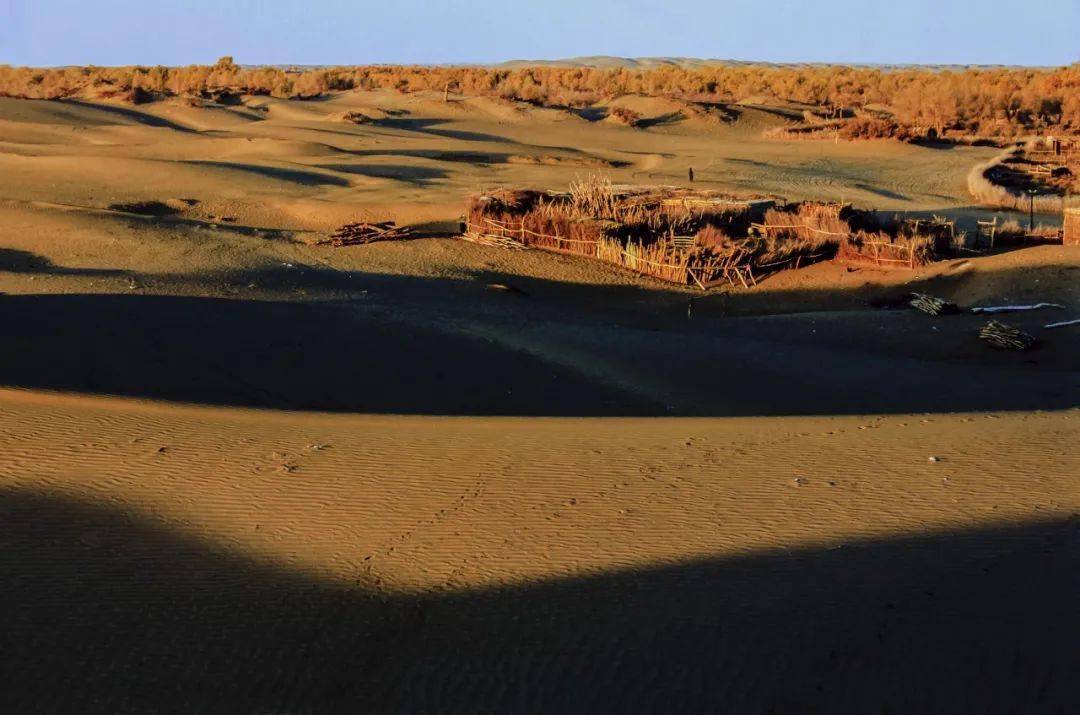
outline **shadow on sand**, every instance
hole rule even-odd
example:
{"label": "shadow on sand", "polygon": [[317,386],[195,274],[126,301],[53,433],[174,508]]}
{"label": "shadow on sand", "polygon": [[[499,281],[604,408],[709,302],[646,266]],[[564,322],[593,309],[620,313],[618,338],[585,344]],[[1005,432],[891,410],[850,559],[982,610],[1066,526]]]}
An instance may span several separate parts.
{"label": "shadow on sand", "polygon": [[414,165],[400,165],[361,163],[339,163],[337,164],[318,164],[317,168],[329,171],[354,174],[371,178],[389,179],[410,184],[416,187],[426,187],[441,180],[446,178],[447,174],[443,169]]}
{"label": "shadow on sand", "polygon": [[[984,317],[967,314],[935,319],[910,311],[869,308],[888,297],[872,290],[834,295],[795,290],[703,297],[678,291],[562,283],[483,270],[468,279],[436,279],[342,271],[292,264],[239,273],[198,276],[193,285],[258,286],[260,300],[125,294],[0,295],[0,385],[154,398],[212,404],[372,413],[557,416],[877,414],[1071,408],[1078,405],[1080,340],[1065,331],[1054,332],[1042,350],[1019,354],[990,351],[975,337]],[[731,318],[755,302],[835,312]],[[938,277],[925,286],[944,296],[968,279],[962,274]],[[1046,314],[1025,314],[1009,320],[1035,332]],[[1041,275],[1059,281],[1069,268],[1049,267]],[[174,280],[178,286],[192,277],[134,276],[140,280]],[[51,268],[20,254],[19,261],[45,272]],[[692,319],[686,318],[690,299],[697,300]],[[889,289],[902,299],[909,287]]]}
{"label": "shadow on sand", "polygon": [[5,615],[0,704],[6,712],[478,712],[997,713],[1068,713],[1080,709],[1080,648],[1080,531],[1076,519],[703,560],[488,589],[409,595],[378,590],[372,572],[358,567],[355,585],[328,581],[292,568],[259,561],[135,513],[49,494],[12,490],[0,494],[5,529],[0,546],[0,601]]}
{"label": "shadow on sand", "polygon": [[197,130],[176,123],[164,118],[133,108],[109,104],[85,101],[67,98],[61,101],[61,105],[70,105],[99,112],[104,115],[110,115],[149,126],[168,129],[179,132],[188,133],[197,133]]}
{"label": "shadow on sand", "polygon": [[299,169],[284,168],[264,165],[220,161],[198,160],[184,160],[180,163],[244,172],[258,175],[265,178],[307,186],[349,186],[349,182],[345,178],[324,173]]}
{"label": "shadow on sand", "polygon": [[127,275],[128,271],[111,269],[69,268],[57,265],[47,258],[31,252],[17,249],[0,248],[0,271],[21,274],[69,276],[120,276]]}
{"label": "shadow on sand", "polygon": [[393,117],[379,120],[378,125],[382,127],[424,134],[441,138],[461,141],[506,144],[517,144],[514,140],[493,134],[446,128],[442,125],[450,124],[453,120],[433,118],[400,118]]}

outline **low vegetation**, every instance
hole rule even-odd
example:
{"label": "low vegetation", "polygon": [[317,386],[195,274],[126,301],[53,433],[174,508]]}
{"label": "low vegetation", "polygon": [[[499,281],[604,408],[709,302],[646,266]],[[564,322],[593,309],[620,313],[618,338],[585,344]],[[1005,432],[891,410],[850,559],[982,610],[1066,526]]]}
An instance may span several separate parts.
{"label": "low vegetation", "polygon": [[609,112],[606,118],[610,121],[619,124],[632,127],[640,126],[643,118],[639,112],[623,107],[614,107]]}
{"label": "low vegetation", "polygon": [[761,98],[773,98],[819,107],[826,116],[842,116],[847,111],[871,107],[886,108],[896,125],[865,119],[845,130],[857,136],[891,135],[901,127],[982,136],[1008,137],[1034,132],[1080,132],[1080,64],[1054,69],[1005,68],[952,70],[867,68],[832,66],[748,66],[664,67],[644,70],[552,67],[519,68],[374,66],[295,69],[272,67],[240,67],[227,57],[212,66],[164,67],[78,67],[46,69],[0,66],[0,96],[46,99],[73,97],[113,97],[137,103],[164,96],[215,96],[249,94],[306,99],[341,90],[382,88],[408,92],[427,90],[506,98],[551,107],[585,107],[610,98],[634,94],[675,98],[688,101],[729,104]]}
{"label": "low vegetation", "polygon": [[838,130],[840,138],[849,140],[868,139],[891,139],[908,140],[914,138],[914,134],[909,128],[902,125],[894,119],[874,116],[859,116],[842,122]]}
{"label": "low vegetation", "polygon": [[852,118],[823,120],[813,115],[804,122],[774,128],[764,132],[767,137],[783,139],[841,139],[848,140],[893,139],[904,141],[913,141],[927,138],[927,131],[920,132],[901,124],[891,117],[863,114]]}

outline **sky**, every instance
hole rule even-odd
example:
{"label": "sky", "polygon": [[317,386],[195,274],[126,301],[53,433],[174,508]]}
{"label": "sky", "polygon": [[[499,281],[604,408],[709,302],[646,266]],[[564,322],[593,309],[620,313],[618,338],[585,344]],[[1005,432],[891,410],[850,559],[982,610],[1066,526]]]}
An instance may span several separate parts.
{"label": "sky", "polygon": [[210,63],[227,54],[242,64],[441,64],[492,63],[517,59],[555,59],[591,55],[634,57],[668,56],[784,62],[1059,65],[1080,61],[1080,0],[603,0],[532,0],[525,2],[490,0],[188,0],[0,0],[0,64],[40,66]]}

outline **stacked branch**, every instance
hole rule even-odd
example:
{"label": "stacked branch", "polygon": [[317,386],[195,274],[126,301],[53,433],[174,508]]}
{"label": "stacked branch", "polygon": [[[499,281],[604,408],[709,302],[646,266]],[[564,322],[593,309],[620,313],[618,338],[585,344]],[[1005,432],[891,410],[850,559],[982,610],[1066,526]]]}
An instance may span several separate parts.
{"label": "stacked branch", "polygon": [[1036,341],[1034,337],[1022,331],[1017,328],[1001,322],[991,320],[980,330],[979,337],[998,349],[1015,350],[1020,351],[1029,349],[1034,346]]}
{"label": "stacked branch", "polygon": [[912,292],[909,304],[916,309],[933,316],[959,312],[958,306],[944,299],[929,295],[916,292]]}
{"label": "stacked branch", "polygon": [[378,223],[360,222],[347,224],[340,227],[328,240],[318,242],[321,246],[327,244],[337,247],[365,244],[381,241],[406,239],[411,236],[412,232],[410,228],[396,225],[392,220]]}

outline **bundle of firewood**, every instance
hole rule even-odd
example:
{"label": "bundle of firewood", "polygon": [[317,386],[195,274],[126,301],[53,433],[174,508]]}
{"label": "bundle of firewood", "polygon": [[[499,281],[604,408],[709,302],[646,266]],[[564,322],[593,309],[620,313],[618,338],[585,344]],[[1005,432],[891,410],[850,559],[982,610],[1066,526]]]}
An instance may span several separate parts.
{"label": "bundle of firewood", "polygon": [[328,244],[338,247],[371,243],[379,241],[402,239],[411,236],[411,228],[398,226],[392,221],[378,223],[360,222],[343,225],[327,240],[319,242],[322,244]]}
{"label": "bundle of firewood", "polygon": [[979,334],[980,338],[986,341],[992,346],[999,349],[1016,350],[1026,350],[1032,347],[1036,342],[1034,337],[1014,327],[1001,322],[992,320],[982,327]]}
{"label": "bundle of firewood", "polygon": [[938,315],[958,312],[958,308],[955,304],[940,298],[921,293],[913,292],[911,295],[910,305],[915,308],[925,313],[932,315]]}

